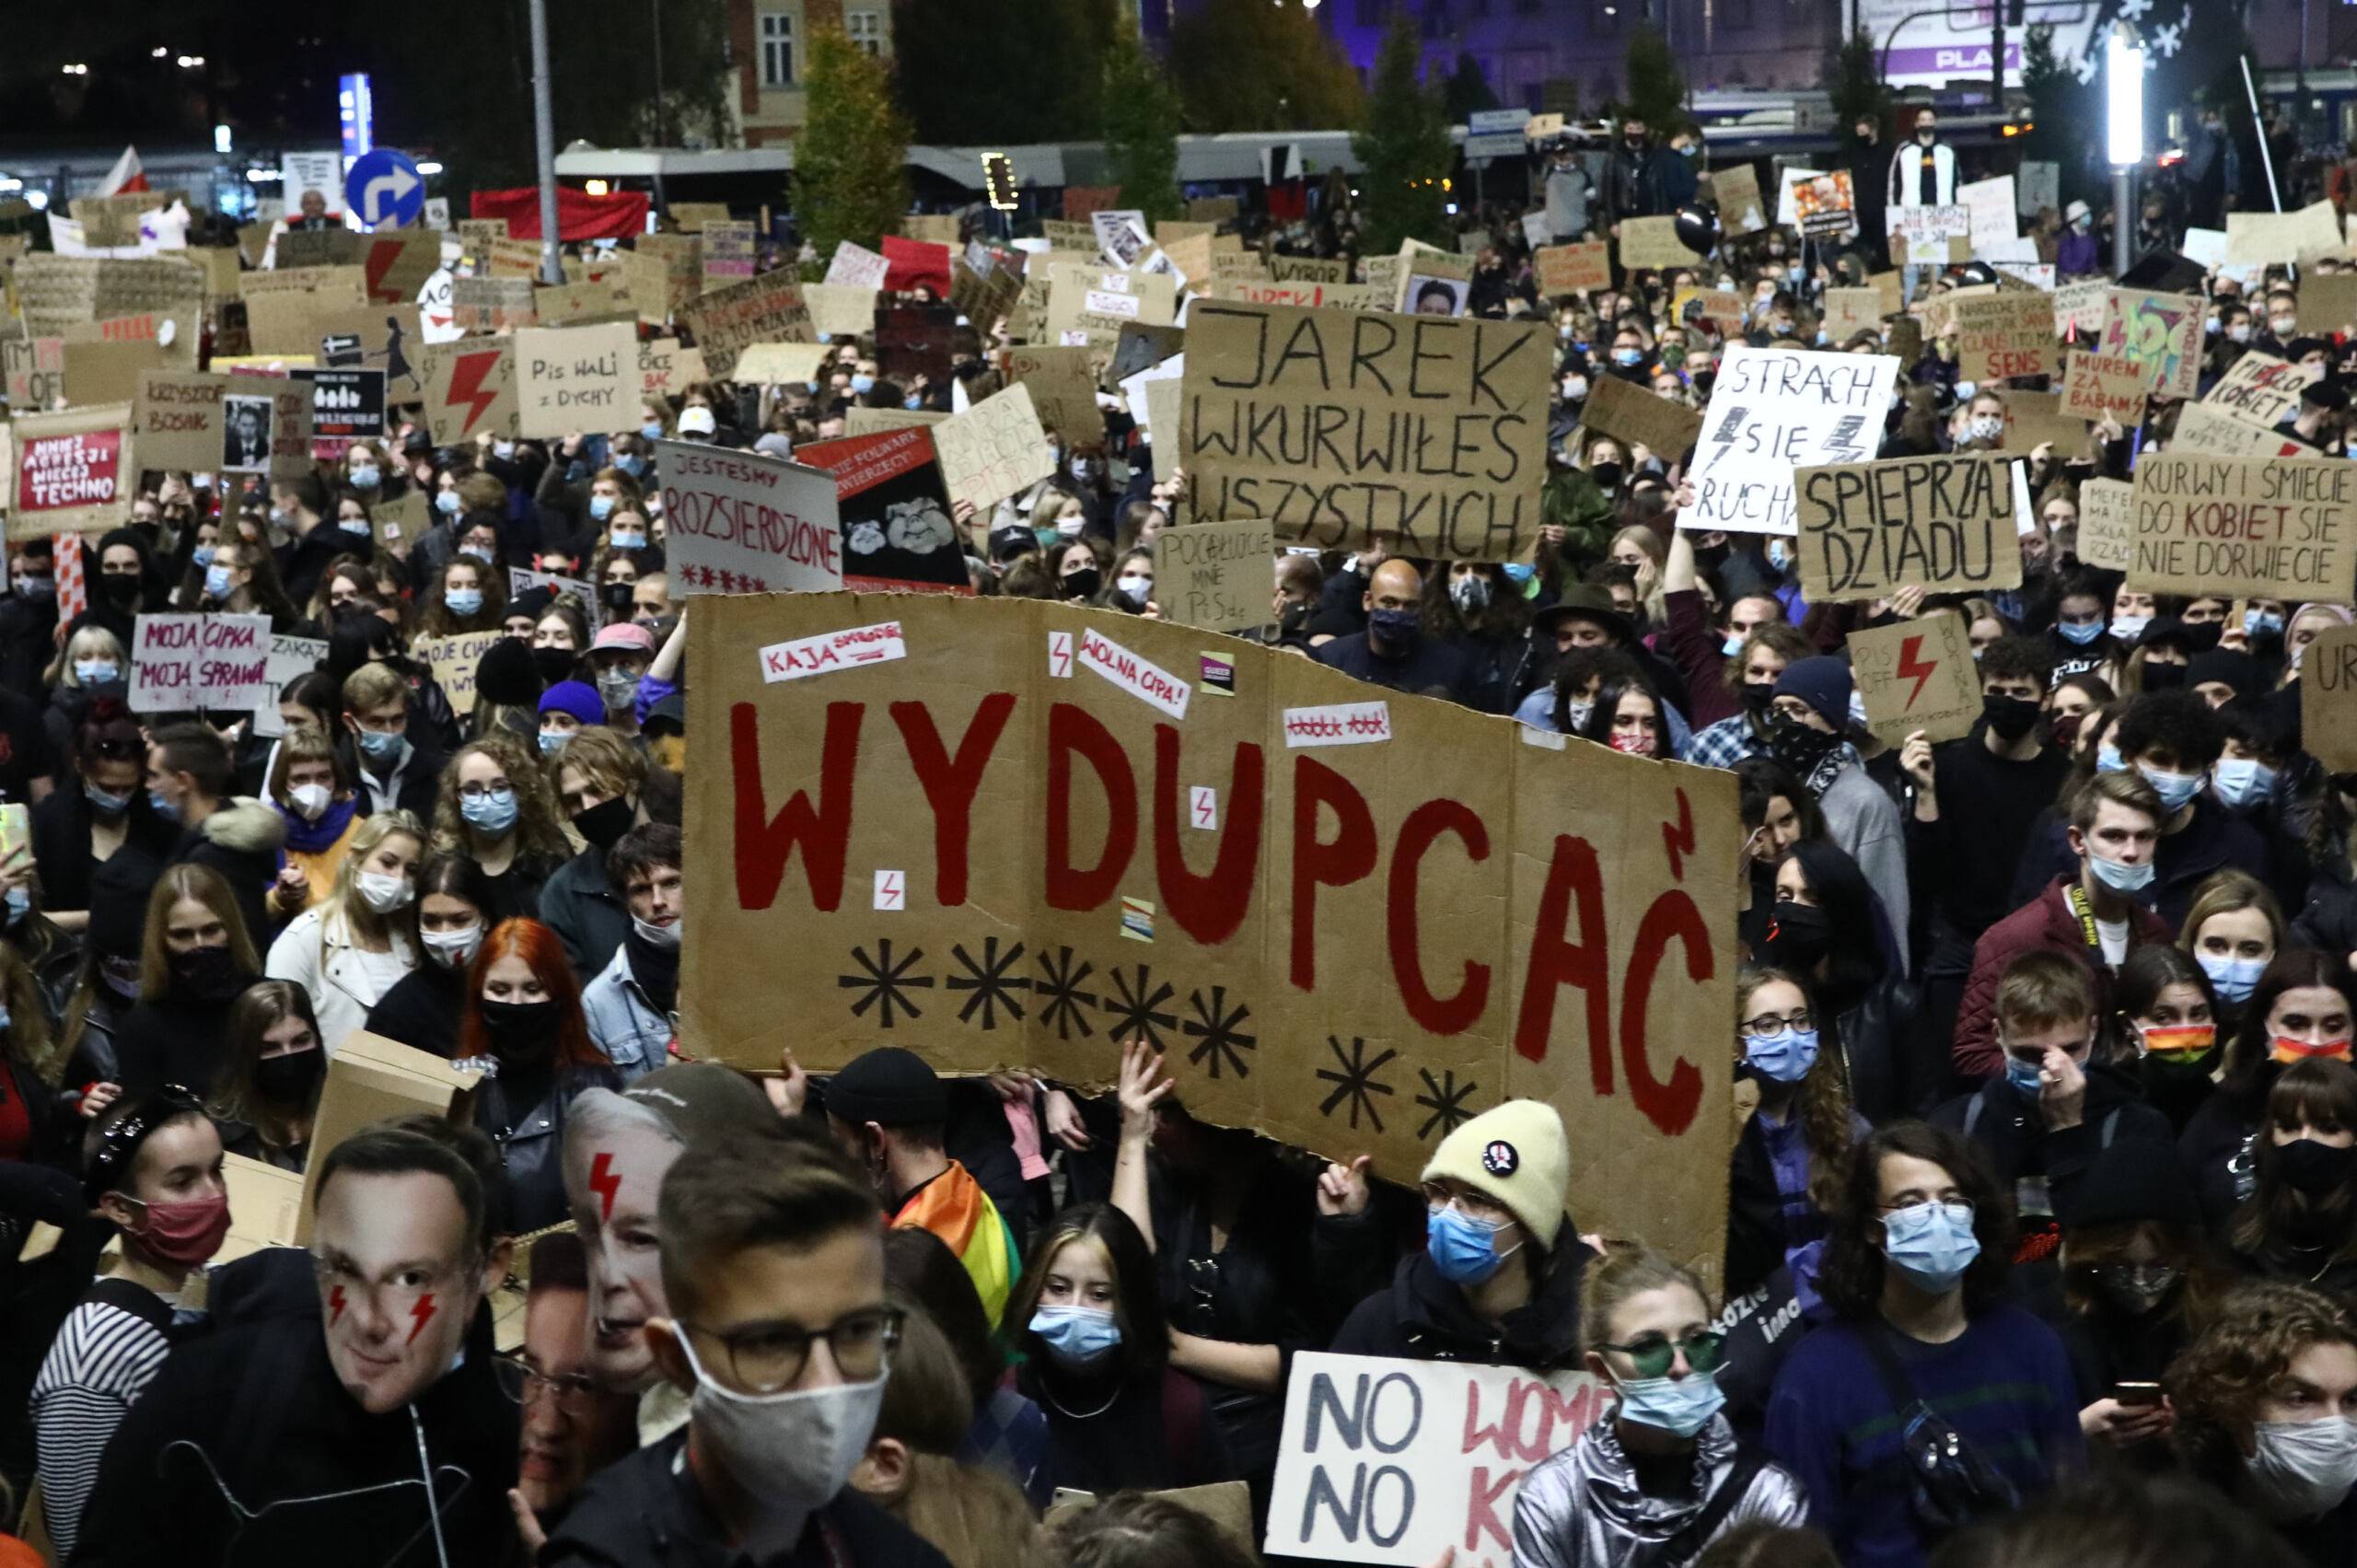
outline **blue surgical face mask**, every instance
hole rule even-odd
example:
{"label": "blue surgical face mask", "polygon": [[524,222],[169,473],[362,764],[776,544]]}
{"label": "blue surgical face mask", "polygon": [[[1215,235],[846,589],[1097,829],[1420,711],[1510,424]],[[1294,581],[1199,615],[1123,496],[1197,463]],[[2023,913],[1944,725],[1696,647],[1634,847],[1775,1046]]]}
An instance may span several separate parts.
{"label": "blue surgical face mask", "polygon": [[495,835],[506,833],[515,824],[518,816],[518,807],[515,791],[511,788],[493,791],[479,796],[460,796],[460,813],[469,824],[487,833]]}
{"label": "blue surgical face mask", "polygon": [[854,395],[865,395],[872,390],[875,385],[875,377],[867,375],[855,374],[850,377],[850,389]]}
{"label": "blue surgical face mask", "polygon": [[208,567],[205,573],[203,590],[205,597],[216,600],[226,600],[233,589],[228,566],[217,563]]}
{"label": "blue surgical face mask", "polygon": [[120,678],[120,668],[116,661],[106,659],[78,659],[74,662],[75,678],[81,685],[87,686],[115,681]]}
{"label": "blue surgical face mask", "polygon": [[1643,350],[1637,348],[1616,348],[1611,354],[1616,366],[1634,367],[1643,362]]}
{"label": "blue surgical face mask", "polygon": [[89,781],[84,780],[83,788],[86,798],[99,815],[110,818],[122,816],[130,809],[134,797],[130,793],[117,795],[101,789]]}
{"label": "blue surgical face mask", "polygon": [[2276,771],[2251,758],[2225,758],[2217,762],[2212,776],[2212,791],[2223,803],[2235,810],[2263,802],[2271,796],[2278,774]]}
{"label": "blue surgical face mask", "polygon": [[199,545],[194,548],[192,553],[192,563],[200,569],[210,567],[217,552],[217,547],[214,545]]}
{"label": "blue surgical face mask", "polygon": [[463,617],[472,617],[482,610],[483,602],[482,590],[475,587],[446,589],[444,600],[446,608],[453,614]]}
{"label": "blue surgical face mask", "polygon": [[364,490],[374,490],[382,482],[379,470],[371,464],[354,468],[351,471],[350,480],[354,488]]}
{"label": "blue surgical face mask", "polygon": [[1428,1210],[1427,1252],[1438,1272],[1446,1280],[1462,1286],[1477,1285],[1489,1278],[1521,1244],[1503,1254],[1496,1249],[1496,1237],[1504,1225],[1478,1221],[1452,1206]]}
{"label": "blue surgical face mask", "polygon": [[1684,1438],[1694,1436],[1718,1414],[1725,1403],[1725,1396],[1718,1385],[1715,1374],[1689,1372],[1687,1376],[1616,1380],[1614,1388],[1620,1400],[1620,1418]]}
{"label": "blue surgical face mask", "polygon": [[2191,802],[2202,786],[2204,775],[2175,772],[2139,764],[2137,770],[2160,797],[2165,809],[2173,813]]}
{"label": "blue surgical face mask", "polygon": [[2056,629],[2060,635],[2073,645],[2085,646],[2099,639],[2106,629],[2100,621],[2073,622],[2070,621],[2057,621]]}
{"label": "blue surgical face mask", "polygon": [[2285,618],[2279,613],[2254,609],[2245,610],[2244,625],[2247,637],[2280,636],[2285,630]]}
{"label": "blue surgical face mask", "polygon": [[1071,1367],[1089,1367],[1100,1362],[1120,1345],[1122,1338],[1119,1323],[1110,1310],[1073,1306],[1040,1306],[1028,1325],[1056,1362]]}
{"label": "blue surgical face mask", "polygon": [[2238,1004],[2247,1000],[2254,993],[2259,978],[2267,966],[2267,960],[2197,953],[2197,961],[2209,978],[2219,999],[2228,1004]]}
{"label": "blue surgical face mask", "polygon": [[538,744],[542,755],[553,755],[562,749],[571,738],[572,731],[555,731],[543,729],[538,732]]}
{"label": "blue surgical face mask", "polygon": [[2126,771],[2127,765],[2116,744],[2107,741],[2100,744],[2097,750],[2096,768],[2099,772],[2119,772]]}
{"label": "blue surgical face mask", "polygon": [[616,529],[610,534],[610,546],[615,550],[639,550],[646,547],[646,536],[643,531]]}
{"label": "blue surgical face mask", "polygon": [[179,822],[182,814],[180,806],[160,792],[151,787],[146,791],[151,807],[157,816],[168,822]]}
{"label": "blue surgical face mask", "polygon": [[1765,548],[1766,559],[1772,569],[1782,573],[1789,566],[1792,557],[1792,547],[1781,537],[1770,539]]}
{"label": "blue surgical face mask", "polygon": [[2096,854],[2090,849],[2086,859],[2097,881],[2114,891],[2128,893],[2139,892],[2151,885],[2155,874],[2154,864],[2150,860],[2131,865]]}
{"label": "blue surgical face mask", "polygon": [[590,496],[588,507],[591,517],[601,522],[611,514],[615,507],[615,498],[610,495],[599,494]]}
{"label": "blue surgical face mask", "polygon": [[[16,926],[29,912],[30,901],[29,889],[21,885],[10,887],[5,897],[6,923],[10,928]],[[5,1004],[0,1004],[0,1030],[6,1028],[8,1016]]]}
{"label": "blue surgical face mask", "polygon": [[1509,580],[1518,587],[1526,586],[1535,578],[1535,563],[1505,563],[1504,569]]}
{"label": "blue surgical face mask", "polygon": [[660,422],[649,421],[639,426],[640,434],[650,441],[663,438],[666,434],[665,428]]}
{"label": "blue surgical face mask", "polygon": [[456,491],[445,490],[438,493],[434,500],[436,512],[446,517],[457,516],[460,509],[460,500]]}
{"label": "blue surgical face mask", "polygon": [[338,528],[348,534],[366,539],[370,536],[370,526],[366,518],[360,517],[338,518]]}
{"label": "blue surgical face mask", "polygon": [[1817,1057],[1820,1035],[1814,1029],[1803,1030],[1786,1027],[1772,1034],[1746,1036],[1746,1062],[1755,1073],[1771,1081],[1788,1084],[1797,1082],[1808,1074]]}
{"label": "blue surgical face mask", "polygon": [[357,731],[357,744],[363,754],[373,761],[392,763],[401,756],[408,745],[405,734],[364,729]]}
{"label": "blue surgical face mask", "polygon": [[1741,633],[1730,632],[1724,640],[1722,647],[1723,656],[1731,657],[1740,653],[1745,640]]}
{"label": "blue surgical face mask", "polygon": [[1887,1261],[1920,1289],[1937,1295],[1956,1287],[1980,1249],[1973,1229],[1974,1213],[1969,1204],[1926,1202],[1885,1215],[1883,1252]]}
{"label": "blue surgical face mask", "polygon": [[2042,1090],[2042,1060],[2026,1059],[2007,1055],[2004,1075],[2006,1082],[2014,1092],[2026,1098],[2038,1098]]}
{"label": "blue surgical face mask", "polygon": [[614,459],[614,466],[635,478],[643,472],[644,466],[644,459],[635,454],[621,454]]}

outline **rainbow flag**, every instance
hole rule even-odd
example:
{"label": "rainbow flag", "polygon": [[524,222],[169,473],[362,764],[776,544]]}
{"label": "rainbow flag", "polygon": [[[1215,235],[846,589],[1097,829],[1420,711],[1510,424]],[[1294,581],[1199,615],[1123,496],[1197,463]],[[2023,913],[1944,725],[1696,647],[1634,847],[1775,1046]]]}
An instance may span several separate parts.
{"label": "rainbow flag", "polygon": [[945,1172],[919,1189],[895,1218],[894,1226],[925,1228],[949,1247],[973,1280],[993,1329],[997,1326],[1020,1268],[1011,1234],[992,1201],[960,1163],[952,1159]]}

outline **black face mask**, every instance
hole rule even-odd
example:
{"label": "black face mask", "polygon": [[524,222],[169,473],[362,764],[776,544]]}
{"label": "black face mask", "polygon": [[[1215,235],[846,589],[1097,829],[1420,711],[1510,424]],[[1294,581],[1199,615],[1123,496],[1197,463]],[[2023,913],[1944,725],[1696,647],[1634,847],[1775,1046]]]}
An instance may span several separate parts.
{"label": "black face mask", "polygon": [[1747,711],[1755,715],[1763,715],[1768,713],[1773,701],[1774,686],[1773,681],[1753,682],[1747,681],[1740,686],[1739,692],[1742,703]]}
{"label": "black face mask", "polygon": [[1060,596],[1066,600],[1095,598],[1101,587],[1101,575],[1096,567],[1086,567],[1062,575],[1060,584]]}
{"label": "black face mask", "polygon": [[201,947],[172,955],[168,960],[176,989],[191,999],[203,1003],[224,1003],[233,998],[245,987],[246,978],[237,973],[230,950],[225,946]]}
{"label": "black face mask", "polygon": [[482,1000],[478,1004],[493,1054],[503,1063],[523,1067],[536,1066],[552,1056],[558,1008],[554,1001],[516,1003]]}
{"label": "black face mask", "polygon": [[265,1099],[275,1104],[298,1104],[307,1101],[314,1086],[319,1081],[324,1066],[324,1052],[315,1048],[260,1060],[255,1063],[253,1080],[256,1090]]}
{"label": "black face mask", "polygon": [[99,580],[102,593],[110,603],[119,608],[127,608],[135,603],[140,597],[143,586],[141,576],[130,574],[102,574]]}
{"label": "black face mask", "polygon": [[2275,1153],[2277,1167],[2283,1183],[2293,1190],[2312,1196],[2328,1193],[2348,1182],[2353,1165],[2357,1165],[2357,1147],[2336,1148],[2311,1138],[2303,1137],[2277,1146]]}
{"label": "black face mask", "polygon": [[1916,138],[1920,145],[1926,147],[1933,145],[1936,139],[1936,130],[1933,128],[1919,128],[1916,133]]}
{"label": "black face mask", "polygon": [[1985,695],[1983,704],[1983,718],[1989,728],[2008,743],[2018,741],[2033,728],[2040,716],[2041,709],[2037,703],[2016,697],[1999,695]]}
{"label": "black face mask", "polygon": [[600,600],[608,610],[617,612],[628,612],[633,607],[633,585],[625,583],[602,585],[600,590]]}
{"label": "black face mask", "polygon": [[1773,758],[1805,781],[1841,741],[1839,735],[1819,731],[1787,715],[1778,715],[1771,723],[1770,749]]}
{"label": "black face mask", "polygon": [[2185,625],[2183,632],[2189,651],[2196,654],[2210,651],[2219,645],[2224,628],[2222,621]]}
{"label": "black face mask", "polygon": [[2182,688],[2186,684],[2188,668],[2185,665],[2147,663],[2142,669],[2142,687],[2146,691],[2158,691]]}
{"label": "black face mask", "polygon": [[1806,974],[1829,953],[1832,938],[1829,918],[1822,909],[1781,899],[1773,907],[1765,942],[1775,964]]}
{"label": "black face mask", "polygon": [[554,647],[538,647],[530,651],[536,675],[544,686],[567,679],[579,656],[572,650]]}
{"label": "black face mask", "polygon": [[572,816],[572,821],[586,841],[601,853],[609,852],[632,825],[635,815],[635,805],[626,796],[618,796]]}
{"label": "black face mask", "polygon": [[1623,470],[1620,464],[1609,462],[1595,464],[1589,470],[1590,477],[1598,487],[1608,492],[1618,490],[1623,476]]}

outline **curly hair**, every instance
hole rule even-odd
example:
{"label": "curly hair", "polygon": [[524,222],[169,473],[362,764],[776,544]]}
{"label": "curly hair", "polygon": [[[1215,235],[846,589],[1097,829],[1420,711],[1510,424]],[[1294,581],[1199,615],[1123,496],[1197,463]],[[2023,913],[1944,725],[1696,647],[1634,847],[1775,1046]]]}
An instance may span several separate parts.
{"label": "curly hair", "polygon": [[[499,628],[505,621],[507,602],[506,575],[467,556],[454,556],[435,575],[424,595],[424,605],[416,628],[421,636],[438,637]],[[460,568],[472,572],[482,597],[482,606],[472,617],[460,616],[447,607],[447,598],[450,573]]]}
{"label": "curly hair", "polygon": [[1974,1232],[1980,1249],[1961,1282],[1968,1312],[1975,1312],[2002,1297],[2007,1285],[2014,1243],[2014,1216],[2010,1194],[1999,1185],[1986,1157],[1976,1144],[1949,1130],[1910,1120],[1878,1128],[1857,1146],[1839,1207],[1828,1211],[1831,1230],[1818,1284],[1820,1295],[1840,1317],[1853,1321],[1874,1320],[1883,1295],[1885,1260],[1876,1237],[1881,1220],[1881,1168],[1886,1157],[1899,1156],[1928,1161],[1945,1169],[1974,1210]]}
{"label": "curly hair", "polygon": [[2357,1317],[2333,1296],[2305,1283],[2253,1281],[2228,1295],[2215,1320],[2172,1364],[2163,1380],[2176,1411],[2175,1446],[2187,1471],[2230,1493],[2241,1474],[2262,1402],[2280,1390],[2293,1361],[2316,1345],[2338,1344],[2357,1349]]}
{"label": "curly hair", "polygon": [[1808,1156],[1807,1190],[1810,1201],[1822,1214],[1837,1211],[1849,1173],[1852,1138],[1852,1104],[1845,1057],[1833,1038],[1835,1019],[1817,1014],[1809,981],[1789,970],[1765,966],[1743,970],[1737,979],[1736,1016],[1738,1024],[1749,1010],[1753,995],[1767,984],[1782,982],[1798,989],[1820,1033],[1820,1050],[1809,1073],[1800,1081],[1798,1101],[1804,1144]]}
{"label": "curly hair", "polygon": [[460,806],[459,775],[462,762],[472,753],[485,754],[500,769],[516,793],[518,813],[514,833],[518,854],[560,863],[573,853],[563,831],[563,819],[547,769],[517,738],[503,731],[488,731],[458,749],[445,766],[438,780],[429,849],[437,854],[471,854],[471,843]]}

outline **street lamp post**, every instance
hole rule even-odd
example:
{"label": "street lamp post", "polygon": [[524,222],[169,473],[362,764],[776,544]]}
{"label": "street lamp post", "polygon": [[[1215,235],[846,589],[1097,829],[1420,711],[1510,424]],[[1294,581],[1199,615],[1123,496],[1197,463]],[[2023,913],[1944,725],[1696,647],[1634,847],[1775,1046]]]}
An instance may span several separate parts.
{"label": "street lamp post", "polygon": [[560,235],[554,168],[553,121],[549,57],[549,33],[544,0],[528,0],[529,43],[531,57],[539,198],[541,230],[541,282],[554,286],[564,282],[560,257]]}
{"label": "street lamp post", "polygon": [[2132,264],[2135,172],[2143,157],[2143,113],[2144,52],[2140,39],[2127,22],[2115,22],[2106,45],[2106,80],[2108,156],[2114,173],[2114,275],[2125,274]]}

